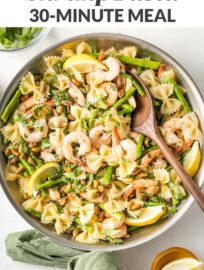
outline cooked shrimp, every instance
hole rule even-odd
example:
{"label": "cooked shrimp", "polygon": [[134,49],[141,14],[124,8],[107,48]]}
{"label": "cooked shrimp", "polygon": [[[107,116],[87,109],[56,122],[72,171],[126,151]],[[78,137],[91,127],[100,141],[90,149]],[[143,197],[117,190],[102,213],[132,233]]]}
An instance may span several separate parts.
{"label": "cooked shrimp", "polygon": [[31,97],[27,99],[20,104],[18,108],[18,111],[22,114],[26,113],[26,111],[33,107],[35,104],[33,97]]}
{"label": "cooked shrimp", "polygon": [[175,149],[175,152],[178,154],[182,153],[183,152],[184,152],[191,147],[194,141],[193,140],[189,140],[189,141],[183,143],[183,145]]}
{"label": "cooked shrimp", "polygon": [[55,190],[50,188],[49,191],[49,195],[51,199],[51,200],[56,201],[60,200],[61,199],[60,194],[58,190]]}
{"label": "cooked shrimp", "polygon": [[126,200],[133,192],[137,190],[141,190],[142,188],[142,190],[152,187],[158,186],[158,182],[150,179],[138,179],[136,180],[127,186],[124,190],[121,195],[124,200]]}
{"label": "cooked shrimp", "polygon": [[106,82],[102,84],[101,83],[100,88],[105,92],[107,96],[105,98],[104,102],[108,107],[112,106],[117,100],[118,98],[118,90],[115,84],[114,83]]}
{"label": "cooked shrimp", "polygon": [[[45,119],[39,119],[38,121],[37,119],[32,127],[27,126],[23,126],[23,124],[19,122],[18,125],[20,134],[24,139],[30,143],[39,142],[44,138],[47,136],[48,131],[48,127],[47,123]],[[33,129],[34,129],[34,131],[30,131]]]}
{"label": "cooked shrimp", "polygon": [[119,145],[121,141],[121,139],[117,128],[113,128],[112,135],[112,145],[113,147]]}
{"label": "cooked shrimp", "polygon": [[112,231],[111,233],[111,237],[114,238],[124,238],[127,234],[127,227],[125,224],[119,228]]}
{"label": "cooked shrimp", "polygon": [[182,126],[181,122],[179,118],[171,118],[171,119],[165,122],[161,128],[161,131],[164,138],[166,142],[169,146],[176,147],[181,147],[183,143],[182,139],[177,136],[178,133],[182,133]]}
{"label": "cooked shrimp", "polygon": [[105,235],[107,230],[108,233],[110,229],[111,233],[110,234],[110,236],[109,233],[106,234],[113,238],[122,238],[126,236],[127,234],[127,227],[124,223],[124,219],[120,220],[117,219],[113,217],[112,217],[105,219],[102,223],[102,230],[103,228]]}
{"label": "cooked shrimp", "polygon": [[89,136],[91,143],[96,149],[101,149],[99,148],[103,145],[110,145],[111,143],[111,134],[105,133],[105,130],[103,126],[101,125],[95,127],[90,131]]}
{"label": "cooked shrimp", "polygon": [[127,140],[122,140],[120,144],[122,148],[125,153],[124,155],[125,159],[132,161],[134,161],[136,158],[136,144],[130,139],[125,139]]}
{"label": "cooked shrimp", "polygon": [[47,148],[43,150],[42,150],[40,154],[42,159],[46,162],[59,162],[64,159],[64,157],[63,153],[59,151],[57,153],[53,147],[50,148]]}
{"label": "cooked shrimp", "polygon": [[[88,167],[79,157],[84,155],[89,152],[90,152],[91,148],[91,143],[89,138],[85,133],[81,132],[72,132],[65,136],[65,137],[63,141],[62,148],[63,153],[66,159],[76,164],[81,166],[86,170],[90,172],[90,170]],[[78,157],[74,156],[74,153],[73,144],[75,144],[79,145],[78,152]]]}
{"label": "cooked shrimp", "polygon": [[124,219],[120,220],[119,220],[114,217],[109,217],[111,218],[107,218],[102,222],[102,226],[104,230],[112,230],[120,228],[122,225],[123,227],[124,221]]}
{"label": "cooked shrimp", "polygon": [[145,155],[143,157],[141,161],[141,162],[140,166],[143,167],[148,167],[149,165],[150,164],[157,158],[161,157],[161,153],[162,154],[160,149],[155,149],[157,150],[153,150],[149,152]]}
{"label": "cooked shrimp", "polygon": [[70,85],[69,92],[70,95],[76,103],[82,107],[86,106],[85,105],[85,101],[86,102],[85,98],[83,94],[80,90],[75,84],[70,81]]}
{"label": "cooked shrimp", "polygon": [[110,57],[106,60],[102,62],[110,69],[106,72],[105,73],[105,81],[111,81],[115,79],[120,73],[120,63],[118,59],[117,61],[117,59],[113,57]]}

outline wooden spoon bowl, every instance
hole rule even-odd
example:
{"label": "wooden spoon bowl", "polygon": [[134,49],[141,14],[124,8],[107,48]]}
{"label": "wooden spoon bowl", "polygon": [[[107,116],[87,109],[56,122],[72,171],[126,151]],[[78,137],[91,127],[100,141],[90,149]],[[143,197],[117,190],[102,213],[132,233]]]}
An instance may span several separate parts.
{"label": "wooden spoon bowl", "polygon": [[162,137],[157,126],[157,123],[152,99],[150,94],[147,88],[138,75],[128,70],[128,74],[132,76],[140,85],[143,89],[145,93],[143,97],[137,93],[136,96],[137,102],[137,106],[135,110],[132,115],[132,123],[131,127],[133,131],[143,134],[147,136],[155,142],[161,150],[164,157],[172,166],[178,175],[181,179],[187,191],[191,193],[191,194],[197,202],[201,209],[204,211],[204,195],[196,184],[193,180],[188,174],[178,160],[172,151],[168,146]]}

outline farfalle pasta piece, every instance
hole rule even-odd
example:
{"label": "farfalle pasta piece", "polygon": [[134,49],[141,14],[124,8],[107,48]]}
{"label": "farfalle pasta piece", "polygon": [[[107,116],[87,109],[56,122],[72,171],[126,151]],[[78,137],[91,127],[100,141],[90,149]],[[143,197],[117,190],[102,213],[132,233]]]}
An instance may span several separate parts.
{"label": "farfalle pasta piece", "polygon": [[119,166],[116,170],[116,172],[119,178],[124,178],[129,175],[133,172],[137,165],[136,162],[135,162],[128,160],[124,159],[124,153],[122,148],[119,144],[118,146],[114,147],[114,151],[116,152],[118,159],[118,164]]}
{"label": "farfalle pasta piece", "polygon": [[55,221],[55,227],[57,234],[61,234],[62,233],[68,229],[72,223],[74,218],[72,215],[68,215],[64,213],[60,214],[55,204],[51,203],[48,203],[44,208],[41,219],[41,222],[45,224],[54,223]]}
{"label": "farfalle pasta piece", "polygon": [[62,50],[62,57],[64,58],[68,58],[74,55],[74,51],[70,49],[66,48]]}
{"label": "farfalle pasta piece", "polygon": [[161,73],[160,74],[159,78],[161,82],[165,82],[172,79],[174,80],[175,78],[175,73],[173,69],[169,69],[169,70],[164,71]]}
{"label": "farfalle pasta piece", "polygon": [[109,49],[105,51],[105,54],[110,56],[111,54],[112,57],[116,57],[117,56],[117,52],[115,48],[113,47],[109,48]]}
{"label": "farfalle pasta piece", "polygon": [[92,104],[96,103],[98,101],[98,97],[101,96],[103,97],[106,96],[106,91],[99,87],[99,86],[105,79],[105,75],[104,71],[99,70],[91,72],[86,75],[86,80],[88,84],[90,87],[90,89],[87,95],[87,101]]}
{"label": "farfalle pasta piece", "polygon": [[111,198],[119,198],[121,194],[122,191],[126,185],[123,182],[119,181],[115,181],[113,182],[112,183],[112,184],[108,191],[108,195],[109,194]]}
{"label": "farfalle pasta piece", "polygon": [[61,57],[57,56],[47,56],[49,57],[45,57],[44,60],[47,66],[52,69],[54,65],[61,61],[63,59]]}
{"label": "farfalle pasta piece", "polygon": [[75,106],[71,106],[70,112],[71,114],[75,119],[75,120],[69,122],[68,126],[68,130],[69,132],[76,131],[86,131],[86,122],[91,116],[91,115],[90,111],[77,105],[73,105]]}
{"label": "farfalle pasta piece", "polygon": [[24,178],[23,176],[19,178],[18,181],[19,186],[21,194],[26,197],[27,197],[29,193],[29,189],[28,185],[29,181],[29,178],[25,177]]}
{"label": "farfalle pasta piece", "polygon": [[155,75],[155,72],[153,70],[149,69],[150,70],[146,70],[141,73],[140,77],[146,86],[154,87],[158,85],[159,84]]}
{"label": "farfalle pasta piece", "polygon": [[64,133],[64,129],[66,128],[67,124],[68,121],[66,117],[62,116],[51,117],[48,123],[49,130],[50,129],[55,131],[49,134],[50,140],[50,142],[58,154],[62,152],[62,146],[63,140],[65,136]]}
{"label": "farfalle pasta piece", "polygon": [[181,179],[178,175],[174,169],[172,169],[169,174],[170,174],[170,177],[172,181],[176,184],[180,184],[181,183]]}
{"label": "farfalle pasta piece", "polygon": [[78,45],[77,45],[76,49],[76,53],[79,54],[89,54],[93,51],[92,50],[91,46],[87,43],[83,41],[84,42],[82,42]]}
{"label": "farfalle pasta piece", "polygon": [[164,184],[166,185],[162,185],[160,188],[160,192],[159,190],[158,196],[161,196],[159,197],[166,199],[164,200],[168,200],[172,198],[173,196],[171,191],[169,187],[167,186],[169,185]]}
{"label": "farfalle pasta piece", "polygon": [[92,151],[87,154],[86,155],[86,159],[88,167],[95,172],[97,172],[104,162],[106,162],[108,164],[113,166],[117,164],[117,156],[115,152],[109,147],[105,145],[102,145],[99,151],[99,153],[96,151]]}
{"label": "farfalle pasta piece", "polygon": [[78,235],[77,236],[75,239],[77,242],[89,244],[94,244],[98,243],[101,238],[102,240],[102,230],[100,224],[96,222],[92,221],[90,223],[89,221],[89,226],[93,227],[92,228],[92,232],[88,232],[83,226],[83,232]]}
{"label": "farfalle pasta piece", "polygon": [[32,209],[41,213],[43,212],[45,203],[45,198],[40,196],[39,194],[36,198],[32,198],[25,201],[24,201],[22,205],[25,210],[28,209]]}
{"label": "farfalle pasta piece", "polygon": [[175,87],[171,84],[165,83],[154,87],[152,87],[150,91],[154,98],[161,100],[162,102],[161,111],[160,109],[161,114],[171,115],[172,114],[179,110],[179,109],[182,105],[182,104],[178,99],[174,98],[170,98],[170,97],[173,93],[173,88]]}
{"label": "farfalle pasta piece", "polygon": [[129,57],[134,57],[132,58],[136,57],[136,56],[138,49],[138,48],[134,46],[130,46],[128,47],[124,47],[121,51],[120,49],[118,54],[121,55]]}
{"label": "farfalle pasta piece", "polygon": [[21,138],[18,127],[18,123],[13,123],[15,124],[8,123],[8,124],[0,129],[1,133],[3,134],[6,139],[12,142],[15,142],[21,139]]}
{"label": "farfalle pasta piece", "polygon": [[141,208],[143,207],[144,203],[140,199],[136,198],[132,199],[130,201],[126,201],[126,210],[129,216],[133,217],[134,218],[138,218],[140,216],[141,212]]}
{"label": "farfalle pasta piece", "polygon": [[57,75],[56,74],[56,79],[53,85],[56,87],[54,88],[60,89],[58,90],[62,91],[69,88],[70,86],[70,82],[69,78],[65,75],[61,74]]}
{"label": "farfalle pasta piece", "polygon": [[104,208],[109,210],[107,211],[110,213],[114,213],[121,212],[125,209],[126,205],[124,200],[119,199],[115,199],[110,196],[110,194],[107,194],[108,199],[107,200],[104,204]]}
{"label": "farfalle pasta piece", "polygon": [[47,98],[48,90],[50,90],[46,87],[44,88],[42,84],[38,87],[37,85],[36,87],[35,80],[33,74],[29,72],[28,74],[23,77],[20,84],[20,88],[23,95],[26,95],[30,93],[33,93],[33,101],[36,103],[43,102]]}
{"label": "farfalle pasta piece", "polygon": [[183,133],[184,139],[185,141],[194,140],[198,140],[202,146],[203,140],[203,135],[199,127],[199,122],[197,117],[195,113],[193,112],[191,112],[185,115],[180,119],[183,129]]}
{"label": "farfalle pasta piece", "polygon": [[170,180],[170,176],[168,171],[164,169],[154,169],[153,172],[156,180],[160,182],[160,192],[157,194],[161,197],[165,199],[168,199],[172,197],[172,194],[170,189],[167,184],[168,184]]}
{"label": "farfalle pasta piece", "polygon": [[76,215],[74,214],[79,213],[80,209],[81,208],[83,204],[81,198],[78,197],[69,193],[68,195],[69,201],[66,205],[66,207],[71,214]]}
{"label": "farfalle pasta piece", "polygon": [[168,183],[170,179],[169,172],[167,170],[163,169],[154,169],[153,172],[156,180],[160,182],[161,186],[162,184],[166,184]]}
{"label": "farfalle pasta piece", "polygon": [[95,208],[94,204],[87,204],[85,205],[81,207],[80,206],[79,212],[79,216],[81,224],[84,225],[88,223],[92,218],[95,212],[94,206]]}
{"label": "farfalle pasta piece", "polygon": [[112,132],[113,129],[116,128],[117,128],[119,135],[121,139],[127,137],[125,136],[129,133],[130,127],[131,118],[129,117],[125,117],[121,115],[118,115],[117,109],[111,108],[109,113],[105,118],[104,123],[105,121],[105,129]]}
{"label": "farfalle pasta piece", "polygon": [[20,179],[21,178],[21,174],[17,173],[18,168],[15,165],[7,164],[5,171],[5,179],[8,181],[15,181]]}

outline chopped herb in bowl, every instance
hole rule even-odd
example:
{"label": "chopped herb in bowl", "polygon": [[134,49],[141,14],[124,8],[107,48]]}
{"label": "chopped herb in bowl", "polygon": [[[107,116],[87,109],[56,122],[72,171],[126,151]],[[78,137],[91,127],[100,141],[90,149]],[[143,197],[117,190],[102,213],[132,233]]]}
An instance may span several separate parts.
{"label": "chopped herb in bowl", "polygon": [[0,49],[5,50],[14,50],[23,48],[34,43],[34,41],[41,32],[42,32],[43,28],[39,27],[0,27]]}

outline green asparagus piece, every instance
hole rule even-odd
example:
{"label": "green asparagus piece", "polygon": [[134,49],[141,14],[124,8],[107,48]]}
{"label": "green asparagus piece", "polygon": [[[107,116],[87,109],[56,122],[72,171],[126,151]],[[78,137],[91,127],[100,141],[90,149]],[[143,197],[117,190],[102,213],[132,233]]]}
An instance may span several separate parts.
{"label": "green asparagus piece", "polygon": [[89,130],[91,130],[94,124],[94,122],[97,116],[99,110],[98,109],[94,109],[92,112],[91,116],[88,123]]}
{"label": "green asparagus piece", "polygon": [[132,227],[128,227],[127,232],[128,230],[128,233],[138,229],[141,227],[138,226],[130,226]]}
{"label": "green asparagus piece", "polygon": [[37,157],[31,153],[30,153],[32,158],[34,159],[37,164],[38,167],[41,167],[43,164],[42,160]]}
{"label": "green asparagus piece", "polygon": [[145,94],[144,90],[143,89],[139,83],[135,81],[134,80],[133,86],[134,84],[134,88],[135,86],[137,90],[139,94],[139,95],[144,96]]}
{"label": "green asparagus piece", "polygon": [[173,84],[174,86],[174,92],[175,94],[182,104],[184,108],[184,109],[187,113],[190,112],[191,112],[191,110],[190,106],[187,101],[186,98],[185,98],[182,90],[179,86],[175,81],[174,79],[171,79],[167,80],[167,82]]}
{"label": "green asparagus piece", "polygon": [[130,79],[133,85],[137,90],[140,95],[143,96],[145,95],[145,93],[143,89],[139,83],[132,78],[133,77],[128,74],[124,73],[121,75],[126,78]]}
{"label": "green asparagus piece", "polygon": [[174,84],[174,91],[179,100],[181,101],[186,112],[191,112],[191,109],[186,99],[183,94],[183,92],[179,86],[175,83]]}
{"label": "green asparagus piece", "polygon": [[20,161],[23,166],[27,171],[31,176],[34,172],[32,168],[28,162],[26,160],[22,159]]}
{"label": "green asparagus piece", "polygon": [[113,106],[113,108],[117,108],[119,107],[124,103],[135,93],[136,89],[135,87],[131,87],[126,93],[125,96],[118,100]]}
{"label": "green asparagus piece", "polygon": [[129,104],[124,104],[120,107],[122,107],[122,110],[119,111],[119,114],[122,115],[130,113],[133,113],[131,112],[135,109]]}
{"label": "green asparagus piece", "polygon": [[11,100],[10,101],[7,105],[1,117],[4,122],[6,123],[8,121],[9,117],[18,103],[19,101],[19,99],[21,95],[21,91],[19,88],[15,93]]}
{"label": "green asparagus piece", "polygon": [[107,186],[110,182],[112,177],[113,171],[114,171],[112,166],[108,166],[105,170],[104,176],[101,181],[101,184],[105,186]]}
{"label": "green asparagus piece", "polygon": [[24,211],[36,218],[40,219],[42,214],[38,211],[35,210],[31,208],[23,209],[26,210]]}
{"label": "green asparagus piece", "polygon": [[146,68],[153,69],[155,70],[159,68],[160,64],[160,62],[154,61],[148,59],[140,58],[136,58],[125,56],[118,56],[118,59],[122,62],[126,64],[134,65],[139,66]]}
{"label": "green asparagus piece", "polygon": [[146,154],[151,151],[159,149],[160,148],[156,145],[154,145],[146,149],[142,152],[142,156]]}
{"label": "green asparagus piece", "polygon": [[136,158],[137,158],[141,157],[142,151],[142,147],[144,140],[144,135],[141,134],[139,137],[138,142],[136,146]]}
{"label": "green asparagus piece", "polygon": [[47,188],[51,187],[55,185],[63,182],[64,181],[60,178],[61,179],[54,180],[50,180],[43,183],[38,186],[38,190],[45,188]]}

